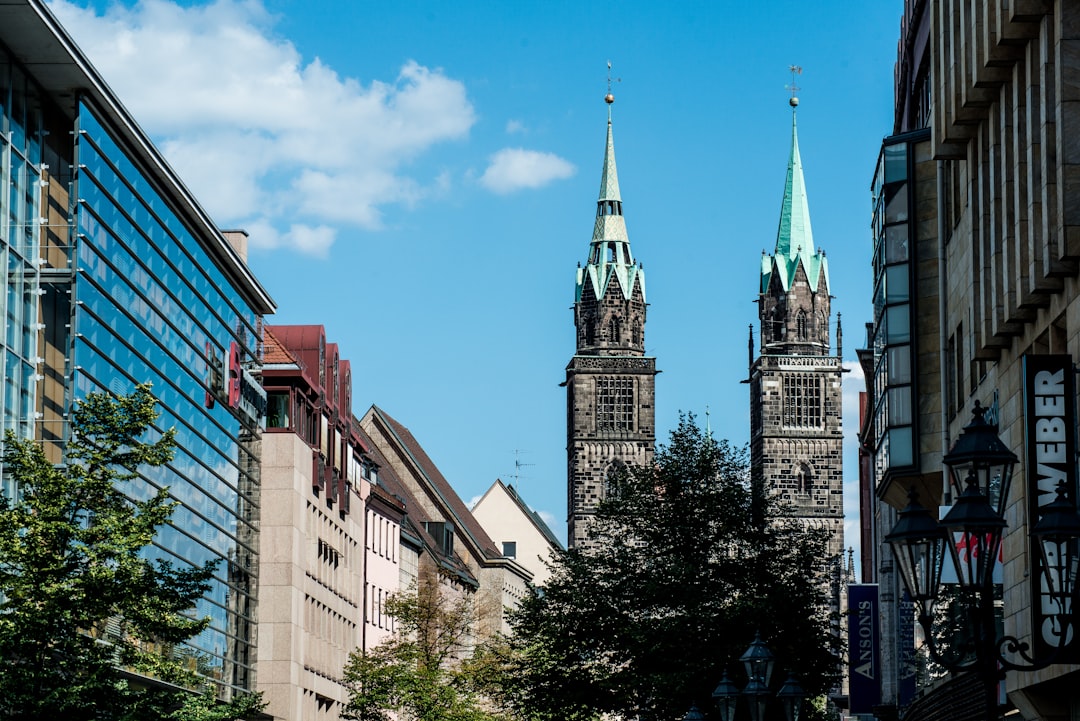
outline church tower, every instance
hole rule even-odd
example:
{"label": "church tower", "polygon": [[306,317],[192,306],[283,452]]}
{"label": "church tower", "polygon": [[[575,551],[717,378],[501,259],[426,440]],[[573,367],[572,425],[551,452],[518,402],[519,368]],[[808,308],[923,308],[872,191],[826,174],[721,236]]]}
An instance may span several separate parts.
{"label": "church tower", "polygon": [[830,287],[827,261],[823,250],[815,249],[797,136],[795,111],[798,101],[793,95],[791,150],[774,254],[763,253],[759,285],[760,355],[753,360],[753,332],[750,339],[751,465],[757,481],[792,510],[792,514],[808,524],[826,528],[831,532],[830,553],[838,556],[843,548],[842,454],[841,330],[838,316],[835,355],[830,346]]}
{"label": "church tower", "polygon": [[643,267],[634,260],[627,233],[616,169],[610,109],[615,97],[609,93],[605,98],[608,108],[607,135],[597,212],[586,265],[577,269],[575,302],[573,307],[577,350],[566,368],[568,401],[568,546],[578,548],[587,542],[590,520],[606,489],[606,480],[611,470],[622,465],[646,465],[652,461],[655,445],[654,396],[656,368],[654,358],[646,357],[644,336],[646,316],[645,277]]}

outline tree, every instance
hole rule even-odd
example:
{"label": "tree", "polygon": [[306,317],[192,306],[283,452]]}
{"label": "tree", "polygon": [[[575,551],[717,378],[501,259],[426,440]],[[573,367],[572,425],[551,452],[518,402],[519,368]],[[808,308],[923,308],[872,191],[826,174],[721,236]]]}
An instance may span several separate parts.
{"label": "tree", "polygon": [[751,482],[746,453],[706,436],[691,417],[682,417],[668,444],[659,448],[652,467],[619,469],[611,476],[606,500],[599,506],[591,531],[592,547],[565,551],[556,557],[546,588],[526,599],[512,618],[513,629],[498,686],[503,701],[528,718],[585,721],[608,713],[643,719],[680,719],[694,701],[703,709],[711,706],[710,695],[725,669],[741,684],[747,681],[737,660],[759,630],[779,661],[772,688],[776,691],[790,670],[798,674],[808,693],[823,696],[836,680],[838,640],[830,631],[831,621],[827,603],[826,531],[803,528]]}
{"label": "tree", "polygon": [[395,619],[395,634],[371,650],[358,649],[351,653],[343,676],[350,692],[350,701],[341,717],[357,721],[489,721],[496,717],[478,692],[476,679],[485,673],[481,661],[472,657],[474,609],[471,594],[454,590],[436,570],[427,567],[408,591],[392,595],[386,603],[386,613]]}
{"label": "tree", "polygon": [[[124,490],[141,483],[139,468],[161,466],[173,458],[174,431],[155,432],[156,404],[148,385],[139,385],[131,395],[118,397],[96,392],[74,406],[72,435],[60,466],[49,462],[39,444],[7,433],[3,470],[18,488],[15,499],[0,495],[0,715],[4,719],[70,719],[224,721],[257,711],[261,700],[245,696],[228,705],[215,705],[211,691],[171,651],[206,627],[209,621],[190,616],[196,600],[208,589],[215,565],[179,568],[164,559],[148,560],[146,552],[158,527],[168,523],[176,503],[170,500],[167,488],[150,492],[147,501],[132,500]],[[141,676],[159,679],[167,683],[134,683]],[[197,692],[187,692],[173,684],[183,684]]]}

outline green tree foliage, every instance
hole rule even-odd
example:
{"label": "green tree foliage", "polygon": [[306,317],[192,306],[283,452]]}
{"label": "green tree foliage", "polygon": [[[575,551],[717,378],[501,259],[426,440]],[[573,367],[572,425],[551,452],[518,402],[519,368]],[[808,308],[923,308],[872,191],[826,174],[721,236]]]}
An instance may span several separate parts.
{"label": "green tree foliage", "polygon": [[[149,561],[144,554],[158,527],[168,523],[175,506],[166,489],[154,490],[139,476],[139,468],[161,466],[173,458],[174,432],[159,433],[152,428],[158,413],[149,386],[143,385],[126,397],[92,393],[74,409],[72,433],[62,466],[51,465],[38,443],[6,434],[3,472],[18,486],[17,498],[0,497],[0,718],[11,719],[226,721],[259,711],[260,699],[246,696],[231,704],[217,705],[207,687],[197,694],[168,684],[198,687],[199,681],[173,649],[205,628],[209,621],[191,616],[196,599],[208,589],[214,565],[179,568],[164,560]],[[149,499],[133,501],[125,491],[134,487]],[[145,683],[144,677],[155,677],[169,684]]]}
{"label": "green tree foliage", "polygon": [[783,515],[783,509],[754,489],[745,453],[707,437],[690,416],[682,418],[668,445],[660,448],[651,468],[624,468],[611,475],[607,500],[599,507],[591,533],[594,548],[568,550],[555,558],[553,574],[543,590],[527,599],[513,617],[514,634],[502,656],[501,699],[526,719],[584,721],[608,713],[642,719],[677,719],[695,702],[702,710],[712,707],[710,695],[726,668],[740,687],[747,681],[738,659],[759,630],[778,660],[772,684],[774,693],[793,670],[811,695],[824,695],[836,679],[838,642],[830,632],[825,531],[806,529]]}
{"label": "green tree foliage", "polygon": [[455,591],[435,570],[425,570],[409,591],[392,595],[386,603],[386,613],[395,619],[395,633],[368,653],[359,648],[350,655],[343,675],[350,692],[350,700],[341,718],[357,721],[493,721],[496,717],[478,691],[477,679],[485,673],[483,662],[472,655],[474,610],[471,594]]}

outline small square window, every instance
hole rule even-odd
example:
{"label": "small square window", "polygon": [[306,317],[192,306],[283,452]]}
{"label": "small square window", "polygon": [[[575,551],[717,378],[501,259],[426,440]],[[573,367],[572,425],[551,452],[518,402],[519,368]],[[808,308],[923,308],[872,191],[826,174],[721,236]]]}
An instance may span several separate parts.
{"label": "small square window", "polygon": [[516,542],[511,541],[507,542],[503,542],[503,556],[507,558],[516,558]]}

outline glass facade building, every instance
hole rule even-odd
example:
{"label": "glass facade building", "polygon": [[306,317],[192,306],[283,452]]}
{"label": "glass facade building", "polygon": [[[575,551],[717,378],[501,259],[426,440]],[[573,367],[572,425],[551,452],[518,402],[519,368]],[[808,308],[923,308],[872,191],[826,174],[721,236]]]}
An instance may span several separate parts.
{"label": "glass facade building", "polygon": [[[129,491],[143,498],[164,486],[179,503],[169,526],[161,528],[149,553],[182,564],[218,563],[211,589],[194,610],[211,624],[184,649],[199,672],[218,682],[223,696],[254,689],[258,557],[259,447],[266,399],[258,380],[263,314],[274,311],[272,302],[228,244],[43,6],[31,2],[14,10],[22,24],[0,21],[0,182],[6,191],[0,198],[0,251],[5,275],[2,402],[4,428],[41,440],[56,461],[62,459],[67,414],[73,403],[92,391],[131,392],[137,383],[150,382],[159,403],[158,430],[177,429],[177,452],[169,465],[149,470]],[[35,74],[34,52],[59,69],[40,77]]]}
{"label": "glass facade building", "polygon": [[915,398],[915,347],[912,335],[915,315],[914,294],[912,288],[915,236],[911,182],[914,160],[910,149],[911,143],[924,139],[925,131],[919,131],[909,136],[895,136],[884,141],[873,180],[873,214],[872,218],[874,286],[873,385],[873,447],[876,479],[883,481],[892,474],[911,472],[918,462]]}

